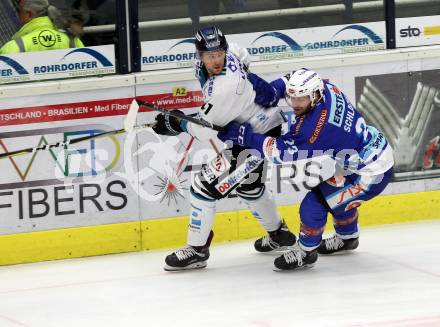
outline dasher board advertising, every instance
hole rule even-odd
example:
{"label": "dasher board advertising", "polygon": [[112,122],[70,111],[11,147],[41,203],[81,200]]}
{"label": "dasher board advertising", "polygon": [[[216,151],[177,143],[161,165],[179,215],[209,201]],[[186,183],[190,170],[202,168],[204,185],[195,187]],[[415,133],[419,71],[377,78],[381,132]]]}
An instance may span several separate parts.
{"label": "dasher board advertising", "polygon": [[112,74],[116,73],[114,44],[95,47],[55,50],[26,53],[21,53],[6,55],[0,55],[0,84],[24,82],[76,77],[93,76]]}
{"label": "dasher board advertising", "polygon": [[[385,38],[385,22],[371,22],[359,24],[342,25],[297,29],[226,35],[227,41],[236,43],[241,47],[247,49],[251,56],[251,61],[260,61],[277,60],[335,54],[371,51],[385,49],[386,45]],[[143,71],[162,69],[191,67],[196,57],[194,40],[192,36],[185,39],[159,40],[142,42],[141,46],[142,52],[142,59],[141,66]]]}
{"label": "dasher board advertising", "polygon": [[424,46],[429,45],[436,45],[440,44],[440,15],[434,16],[415,17],[401,18],[396,18],[396,46],[399,47]]}

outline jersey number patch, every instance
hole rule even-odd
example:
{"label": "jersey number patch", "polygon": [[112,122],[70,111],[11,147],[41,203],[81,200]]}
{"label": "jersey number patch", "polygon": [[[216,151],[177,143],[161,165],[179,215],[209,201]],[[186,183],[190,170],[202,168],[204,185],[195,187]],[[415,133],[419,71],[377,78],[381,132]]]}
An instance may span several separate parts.
{"label": "jersey number patch", "polygon": [[214,106],[210,103],[205,103],[201,108],[201,109],[204,113],[206,116],[212,108]]}

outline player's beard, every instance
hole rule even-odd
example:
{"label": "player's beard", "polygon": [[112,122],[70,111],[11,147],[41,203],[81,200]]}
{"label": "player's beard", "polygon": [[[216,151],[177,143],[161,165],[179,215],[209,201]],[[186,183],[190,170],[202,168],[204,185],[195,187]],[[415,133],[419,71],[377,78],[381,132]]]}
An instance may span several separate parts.
{"label": "player's beard", "polygon": [[295,107],[293,108],[295,115],[300,115],[305,112],[305,108],[301,107]]}
{"label": "player's beard", "polygon": [[222,64],[214,66],[208,70],[208,72],[210,76],[215,75],[217,75],[221,73],[223,69],[223,65]]}

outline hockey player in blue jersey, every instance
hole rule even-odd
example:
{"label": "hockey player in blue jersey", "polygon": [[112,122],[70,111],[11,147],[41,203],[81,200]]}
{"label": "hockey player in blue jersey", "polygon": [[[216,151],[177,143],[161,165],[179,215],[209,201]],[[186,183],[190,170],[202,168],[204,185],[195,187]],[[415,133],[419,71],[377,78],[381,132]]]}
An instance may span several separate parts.
{"label": "hockey player in blue jersey", "polygon": [[[255,100],[265,107],[277,102],[280,97],[285,96],[287,103],[294,109],[295,121],[288,133],[278,137],[271,137],[254,132],[249,124],[230,123],[227,127],[227,131],[219,133],[218,137],[223,141],[231,141],[235,144],[256,149],[265,157],[276,164],[294,161],[323,154],[330,155],[335,161],[335,176],[322,182],[307,193],[300,206],[300,230],[299,239],[292,249],[274,260],[275,270],[289,270],[313,265],[317,260],[319,254],[330,254],[342,251],[356,249],[359,243],[358,206],[382,192],[391,179],[394,161],[391,147],[383,134],[374,127],[366,125],[365,121],[343,93],[335,85],[323,81],[315,71],[300,69],[285,77],[274,81],[269,84],[256,75],[251,74],[249,78],[258,95]],[[322,236],[327,219],[327,213],[332,213],[335,233],[332,237],[323,240]]]}

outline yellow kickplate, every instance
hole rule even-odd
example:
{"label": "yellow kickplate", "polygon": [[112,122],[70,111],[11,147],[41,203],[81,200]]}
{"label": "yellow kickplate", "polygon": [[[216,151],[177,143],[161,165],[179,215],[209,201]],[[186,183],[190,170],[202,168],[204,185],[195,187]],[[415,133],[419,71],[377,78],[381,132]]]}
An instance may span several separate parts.
{"label": "yellow kickplate", "polygon": [[140,222],[131,222],[125,223],[103,225],[36,232],[5,235],[0,236],[0,265],[42,261],[69,258],[135,251],[140,249]]}
{"label": "yellow kickplate", "polygon": [[[113,224],[37,232],[4,235],[0,235],[0,265],[50,260],[144,250],[148,250],[180,247],[186,245],[188,222],[188,216]],[[423,220],[440,219],[440,191],[414,193],[379,196],[363,204],[359,209],[359,224],[364,227]],[[248,210],[217,213],[213,229],[215,234],[214,243],[246,239],[252,239],[262,236],[266,233]],[[299,230],[299,204],[284,206],[279,206],[278,211],[280,215],[286,222],[292,231],[298,234]],[[326,230],[332,231],[332,220],[329,214]]]}

